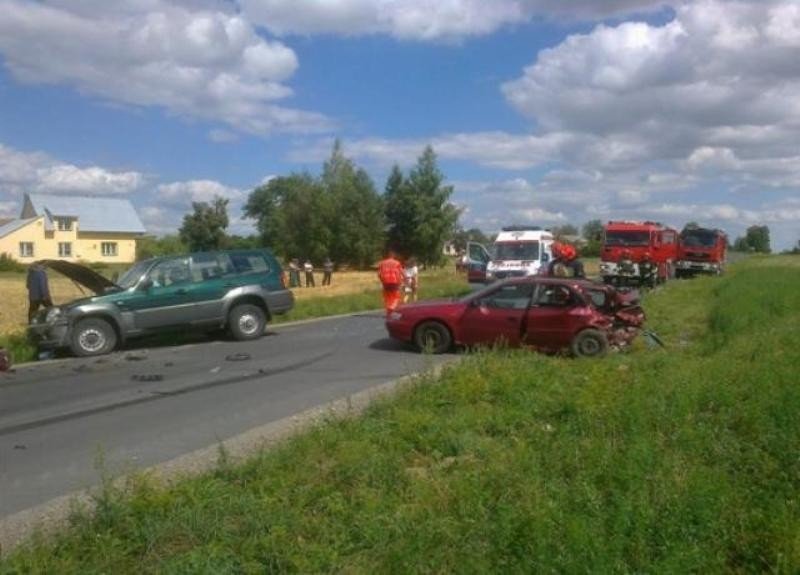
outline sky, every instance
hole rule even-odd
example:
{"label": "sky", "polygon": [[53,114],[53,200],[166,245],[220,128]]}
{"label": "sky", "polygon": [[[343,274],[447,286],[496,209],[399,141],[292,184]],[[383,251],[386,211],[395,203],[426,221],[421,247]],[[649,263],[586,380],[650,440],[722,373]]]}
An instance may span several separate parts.
{"label": "sky", "polygon": [[789,0],[172,0],[0,0],[0,216],[18,217],[24,191],[122,197],[132,200],[149,232],[157,235],[176,231],[192,202],[228,197],[232,233],[252,233],[253,222],[241,218],[246,195],[269,178],[299,171],[318,173],[337,138],[350,158],[367,170],[381,192],[393,163],[410,170],[427,144],[433,146],[465,228],[477,227],[490,234],[506,224],[579,225],[593,219],[654,219],[679,228],[689,221],[724,229],[734,238],[754,224],[770,226],[773,249],[791,248],[800,240],[800,1]]}

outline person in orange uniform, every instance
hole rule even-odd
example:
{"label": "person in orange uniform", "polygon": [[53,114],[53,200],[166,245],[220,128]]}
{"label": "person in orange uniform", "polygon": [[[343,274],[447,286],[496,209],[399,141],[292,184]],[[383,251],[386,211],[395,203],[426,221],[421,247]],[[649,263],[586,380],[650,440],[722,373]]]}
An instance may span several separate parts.
{"label": "person in orange uniform", "polygon": [[387,253],[386,258],[381,261],[378,268],[378,277],[382,285],[383,291],[383,299],[386,316],[396,309],[400,302],[401,298],[401,289],[404,279],[404,272],[402,264],[397,260],[393,251],[390,249]]}

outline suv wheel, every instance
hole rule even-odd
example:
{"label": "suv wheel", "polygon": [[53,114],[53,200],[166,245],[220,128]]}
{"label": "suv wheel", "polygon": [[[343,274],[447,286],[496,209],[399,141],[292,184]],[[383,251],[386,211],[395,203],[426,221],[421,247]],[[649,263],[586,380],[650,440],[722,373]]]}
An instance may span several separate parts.
{"label": "suv wheel", "polygon": [[605,334],[598,330],[594,329],[585,329],[577,334],[573,339],[571,346],[571,350],[576,357],[600,357],[605,355],[608,350],[608,340]]}
{"label": "suv wheel", "polygon": [[106,320],[98,318],[87,318],[77,322],[73,328],[70,339],[70,347],[72,352],[77,356],[85,357],[101,355],[109,353],[117,346],[117,335],[111,324]]}
{"label": "suv wheel", "polygon": [[258,306],[251,304],[241,304],[236,306],[229,312],[228,325],[232,336],[237,340],[250,340],[259,338],[263,335],[266,325],[266,317],[264,311]]}

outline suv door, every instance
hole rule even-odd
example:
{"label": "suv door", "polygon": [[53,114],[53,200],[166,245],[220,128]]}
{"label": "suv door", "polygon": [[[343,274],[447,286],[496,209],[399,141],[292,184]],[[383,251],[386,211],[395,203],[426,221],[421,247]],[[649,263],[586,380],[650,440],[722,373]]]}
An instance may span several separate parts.
{"label": "suv door", "polygon": [[477,299],[472,300],[471,304],[464,313],[459,323],[460,342],[466,345],[491,344],[502,340],[512,347],[519,345],[527,310],[530,304],[534,286],[532,282],[517,282],[501,285]]}
{"label": "suv door", "polygon": [[137,329],[150,329],[191,323],[194,315],[194,304],[190,297],[190,282],[189,257],[183,256],[164,259],[156,263],[151,269],[135,297],[131,297],[126,303],[126,307],[134,313],[134,323]]}
{"label": "suv door", "polygon": [[194,322],[221,322],[224,318],[224,298],[227,293],[238,286],[238,275],[235,271],[229,255],[220,251],[191,254],[191,274],[190,299],[196,305]]}

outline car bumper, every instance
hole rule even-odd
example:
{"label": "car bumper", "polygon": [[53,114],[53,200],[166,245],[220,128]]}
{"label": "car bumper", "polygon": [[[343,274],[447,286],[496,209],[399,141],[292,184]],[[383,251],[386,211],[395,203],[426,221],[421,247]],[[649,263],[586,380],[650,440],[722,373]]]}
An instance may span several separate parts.
{"label": "car bumper", "polygon": [[692,271],[710,273],[717,272],[721,267],[719,263],[713,262],[702,262],[686,260],[681,260],[676,263],[676,268],[681,271]]}
{"label": "car bumper", "polygon": [[388,319],[385,324],[390,337],[405,342],[411,342],[413,337],[413,326],[406,322]]}
{"label": "car bumper", "polygon": [[30,340],[36,344],[39,349],[55,349],[64,347],[68,345],[69,337],[69,325],[65,323],[60,323],[56,324],[31,324],[28,328],[28,335]]}
{"label": "car bumper", "polygon": [[294,308],[294,295],[290,290],[287,289],[283,290],[279,290],[271,291],[264,296],[264,298],[267,304],[270,314],[279,315],[286,313]]}

